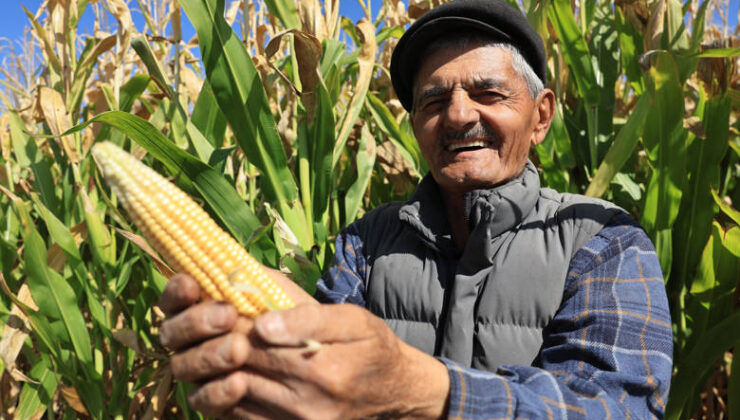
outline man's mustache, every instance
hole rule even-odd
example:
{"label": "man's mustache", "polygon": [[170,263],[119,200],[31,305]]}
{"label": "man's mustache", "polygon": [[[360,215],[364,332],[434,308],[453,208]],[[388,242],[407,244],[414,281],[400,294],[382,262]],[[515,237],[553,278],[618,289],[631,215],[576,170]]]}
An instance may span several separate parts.
{"label": "man's mustache", "polygon": [[498,138],[491,128],[479,122],[475,125],[469,128],[462,130],[450,132],[445,132],[441,134],[440,139],[443,143],[454,141],[461,141],[475,139],[483,139],[495,144],[498,143]]}

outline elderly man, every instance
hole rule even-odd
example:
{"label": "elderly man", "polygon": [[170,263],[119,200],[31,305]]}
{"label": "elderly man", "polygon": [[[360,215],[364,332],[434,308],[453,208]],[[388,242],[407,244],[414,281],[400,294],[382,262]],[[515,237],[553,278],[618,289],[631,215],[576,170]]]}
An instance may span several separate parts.
{"label": "elderly man", "polygon": [[[410,27],[395,49],[390,72],[399,98],[410,114],[414,132],[430,170],[408,202],[382,205],[344,230],[337,239],[335,262],[317,287],[317,302],[275,271],[274,275],[300,303],[295,309],[267,314],[253,321],[237,317],[233,307],[217,302],[197,303],[198,287],[188,276],[176,276],[167,287],[161,305],[173,316],[162,325],[161,342],[177,351],[171,363],[176,378],[200,384],[189,398],[192,406],[208,414],[252,418],[458,417],[463,418],[647,418],[663,416],[671,372],[671,326],[661,273],[653,247],[643,231],[621,210],[607,202],[541,189],[536,168],[527,159],[529,147],[544,141],[554,112],[554,93],[545,87],[546,60],[542,41],[518,10],[494,0],[457,0],[430,11]],[[322,343],[317,353],[305,349],[310,339]]]}

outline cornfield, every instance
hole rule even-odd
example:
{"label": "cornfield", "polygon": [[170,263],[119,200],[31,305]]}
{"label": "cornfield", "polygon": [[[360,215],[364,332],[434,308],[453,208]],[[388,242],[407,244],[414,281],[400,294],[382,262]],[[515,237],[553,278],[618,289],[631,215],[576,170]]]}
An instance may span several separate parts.
{"label": "cornfield", "polygon": [[[0,418],[202,418],[187,406],[188,384],[173,381],[166,351],[158,342],[158,326],[164,318],[156,303],[171,271],[121,212],[117,198],[103,182],[89,151],[93,144],[107,140],[131,152],[190,194],[260,262],[286,272],[310,292],[333,256],[333,238],[344,227],[381,202],[406,199],[428,169],[410,128],[409,118],[394,95],[389,76],[390,54],[406,26],[441,0],[383,0],[379,10],[359,0],[365,16],[356,22],[339,14],[339,0],[46,0],[37,11],[27,11],[29,30],[21,42],[0,41],[0,288]],[[731,27],[727,0],[523,0],[512,2],[524,12],[546,42],[549,84],[558,99],[557,114],[546,141],[530,153],[547,187],[606,198],[628,210],[642,224],[656,245],[672,310],[675,343],[674,376],[665,416],[670,419],[740,419],[740,363],[733,363],[733,351],[740,343],[740,212],[736,209],[740,200],[740,26]],[[86,10],[95,16],[92,32],[81,27],[80,18]],[[184,19],[190,20],[198,36],[183,38]],[[135,26],[133,14],[143,15],[143,27]]]}

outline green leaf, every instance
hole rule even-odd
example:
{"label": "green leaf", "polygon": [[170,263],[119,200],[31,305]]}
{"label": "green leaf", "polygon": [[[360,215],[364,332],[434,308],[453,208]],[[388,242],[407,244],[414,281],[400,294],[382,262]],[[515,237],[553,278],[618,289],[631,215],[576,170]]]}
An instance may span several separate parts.
{"label": "green leaf", "polygon": [[625,124],[620,130],[595,174],[585,193],[587,196],[600,197],[606,192],[613,178],[627,161],[632,154],[638,141],[650,108],[650,98],[649,93],[641,96]]}
{"label": "green leaf", "polygon": [[311,184],[310,189],[312,196],[312,200],[314,220],[311,222],[321,222],[326,217],[333,183],[333,169],[332,158],[335,144],[334,119],[334,108],[326,88],[322,82],[316,88],[318,95],[316,116],[310,129],[311,134],[310,149]]}
{"label": "green leaf", "polygon": [[37,383],[32,383],[28,382],[24,383],[19,398],[16,412],[14,418],[18,420],[24,420],[33,418],[45,408],[53,403],[53,399],[59,379],[56,376],[52,367],[46,357],[42,357],[36,361],[29,373],[30,377],[37,381]]}
{"label": "green leaf", "polygon": [[133,39],[131,44],[149,71],[153,79],[157,84],[167,95],[173,103],[174,108],[170,110],[168,121],[170,121],[174,138],[187,138],[187,143],[191,146],[201,160],[208,161],[214,149],[213,146],[193,124],[189,118],[185,109],[181,103],[179,97],[172,87],[166,76],[159,66],[159,64],[144,37],[140,36]]}
{"label": "green leaf", "polygon": [[646,121],[642,138],[645,149],[653,167],[652,173],[646,194],[646,200],[641,220],[642,224],[649,233],[671,228],[678,214],[684,186],[687,178],[686,169],[687,154],[685,142],[686,136],[682,118],[684,105],[682,89],[678,79],[678,72],[674,61],[670,54],[663,52],[657,52],[654,66],[650,70],[650,90],[653,100]]}
{"label": "green leaf", "polygon": [[570,0],[553,0],[549,7],[548,16],[560,40],[559,44],[563,50],[563,55],[571,71],[580,96],[585,102],[586,106],[597,106],[600,101],[600,93],[591,59],[592,55],[584,38],[574,18]]}
{"label": "green leaf", "polygon": [[355,161],[357,169],[357,176],[356,180],[350,187],[347,192],[344,205],[345,225],[354,221],[361,206],[369,183],[376,157],[376,152],[375,141],[367,125],[363,125],[359,142]]}
{"label": "green leaf", "polygon": [[683,194],[679,215],[675,224],[674,245],[675,257],[677,262],[674,266],[672,275],[680,285],[688,282],[698,263],[703,248],[710,235],[712,220],[715,210],[711,203],[711,188],[718,189],[720,182],[720,167],[728,145],[730,113],[730,102],[727,96],[712,98],[705,102],[702,98],[697,106],[697,114],[701,117],[705,135],[704,139],[694,137],[688,148],[688,155],[692,157],[687,161],[688,181]]}
{"label": "green leaf", "polygon": [[367,100],[368,108],[373,116],[375,122],[378,126],[398,148],[404,158],[412,167],[418,173],[425,173],[427,167],[416,140],[401,128],[390,111],[381,100],[371,93],[367,93]]}
{"label": "green leaf", "polygon": [[56,213],[59,212],[59,202],[55,192],[55,182],[51,172],[51,168],[49,164],[43,157],[34,139],[26,133],[25,124],[17,112],[11,110],[6,113],[10,116],[10,133],[12,148],[15,154],[17,162],[21,167],[30,167],[34,175],[35,180],[34,185],[35,190],[39,191],[42,200],[46,206]]}
{"label": "green leaf", "polygon": [[716,204],[720,207],[721,211],[732,219],[736,224],[740,225],[740,212],[722,200],[712,188],[711,193],[713,198]]}
{"label": "green leaf", "polygon": [[[302,25],[299,16],[296,6],[296,2],[292,0],[264,0],[271,14],[276,15],[286,29],[300,29]],[[223,1],[220,4],[221,11],[220,15],[223,16]],[[208,0],[213,4],[215,0]]]}
{"label": "green leaf", "polygon": [[[248,158],[261,172],[260,180],[265,199],[274,205],[305,247],[311,243],[305,224],[305,216],[299,203],[296,182],[290,170],[262,82],[256,69],[244,46],[223,18],[223,3],[212,0],[185,0],[180,3],[196,29],[207,76],[220,107],[226,117],[239,144]],[[294,22],[287,22],[291,28]],[[289,1],[285,6],[290,7]]]}
{"label": "green leaf", "polygon": [[643,53],[643,38],[641,33],[637,31],[625,17],[621,6],[615,6],[615,18],[616,26],[619,32],[620,59],[623,70],[629,81],[631,86],[634,90],[636,95],[642,95],[645,89],[643,75],[640,69],[638,57]]}
{"label": "green leaf", "polygon": [[[712,233],[702,253],[696,276],[691,286],[690,293],[692,298],[691,303],[687,308],[687,317],[692,320],[690,343],[686,349],[690,348],[695,344],[695,340],[709,327],[713,326],[717,321],[729,315],[732,308],[732,302],[731,297],[737,280],[738,268],[738,258],[732,254],[725,245],[728,234],[716,221],[711,225]],[[739,230],[735,226],[731,236],[735,237]]]}
{"label": "green leaf", "polygon": [[66,107],[72,115],[75,115],[79,109],[89,79],[97,62],[98,57],[115,46],[117,37],[116,35],[111,35],[101,40],[94,38],[87,38],[85,47],[74,71],[72,86],[70,92],[67,96]]}
{"label": "green leaf", "polygon": [[725,58],[734,57],[740,55],[740,48],[718,48],[714,49],[709,49],[699,53],[693,55],[694,57],[705,58]]}
{"label": "green leaf", "polygon": [[149,76],[145,74],[137,74],[128,80],[121,88],[119,98],[119,105],[118,110],[126,112],[130,112],[134,103],[141,95],[148,86],[151,80]]}
{"label": "green leaf", "polygon": [[41,312],[52,318],[62,320],[66,333],[69,338],[78,358],[83,365],[90,363],[92,359],[91,345],[84,319],[77,305],[78,298],[75,292],[63,278],[49,268],[46,262],[47,250],[43,240],[34,227],[32,220],[25,220],[25,228],[23,232],[24,244],[24,270],[28,276],[28,286]]}
{"label": "green leaf", "polygon": [[213,146],[217,148],[222,146],[227,124],[226,118],[218,107],[218,103],[208,80],[205,79],[197,100],[193,108],[191,119],[193,124]]}
{"label": "green leaf", "polygon": [[683,411],[685,403],[690,400],[705,373],[713,366],[716,360],[720,357],[740,339],[740,313],[736,313],[726,318],[709,330],[704,333],[696,340],[696,344],[690,352],[682,360],[678,365],[676,371],[676,376],[672,379],[670,393],[666,407],[665,420],[679,420]]}
{"label": "green leaf", "polygon": [[376,39],[377,45],[381,45],[389,38],[400,38],[404,34],[405,30],[403,26],[397,26],[387,27],[382,28],[378,33]]}

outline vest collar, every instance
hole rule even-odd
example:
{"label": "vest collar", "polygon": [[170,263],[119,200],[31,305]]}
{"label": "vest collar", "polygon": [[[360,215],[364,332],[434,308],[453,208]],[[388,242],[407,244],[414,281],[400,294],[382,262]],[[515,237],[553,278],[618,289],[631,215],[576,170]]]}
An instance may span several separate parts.
{"label": "vest collar", "polygon": [[[523,171],[509,182],[492,188],[475,190],[464,195],[465,211],[471,233],[469,241],[491,239],[519,225],[527,214],[533,209],[539,196],[540,184],[538,173],[533,163],[528,160]],[[400,219],[411,227],[428,246],[444,254],[451,256],[459,256],[461,252],[454,244],[438,185],[431,175],[427,174],[422,180],[409,201],[400,208],[399,215]]]}

